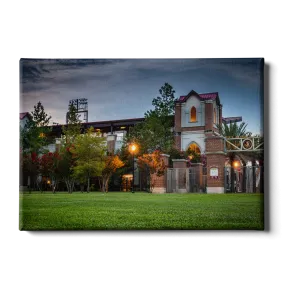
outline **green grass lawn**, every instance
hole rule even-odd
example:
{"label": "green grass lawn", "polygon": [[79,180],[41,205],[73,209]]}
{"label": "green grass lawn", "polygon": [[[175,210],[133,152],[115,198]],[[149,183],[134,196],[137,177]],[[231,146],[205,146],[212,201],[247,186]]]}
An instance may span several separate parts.
{"label": "green grass lawn", "polygon": [[264,226],[263,213],[263,195],[255,194],[167,194],[131,193],[114,193],[110,192],[106,194],[100,193],[75,193],[71,194],[61,193],[54,194],[50,193],[38,193],[26,194],[20,193],[20,230],[110,230],[114,229],[119,230],[172,229],[250,229],[263,230]]}

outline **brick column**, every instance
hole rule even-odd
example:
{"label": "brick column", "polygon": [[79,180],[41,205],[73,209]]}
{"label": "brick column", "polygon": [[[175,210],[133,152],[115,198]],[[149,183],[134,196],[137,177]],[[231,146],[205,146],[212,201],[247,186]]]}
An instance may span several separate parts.
{"label": "brick column", "polygon": [[[226,153],[224,151],[224,139],[221,137],[213,136],[210,134],[205,137],[206,142],[206,146],[207,168],[207,193],[224,193],[224,170]],[[212,170],[212,174],[218,170],[217,176],[211,176],[211,168]]]}
{"label": "brick column", "polygon": [[175,106],[174,124],[174,126],[175,138],[174,136],[175,143],[175,147],[179,150],[181,150],[181,105],[180,103],[176,103]]}
{"label": "brick column", "polygon": [[110,153],[114,154],[115,148],[115,144],[117,135],[111,134],[107,136],[107,151]]}
{"label": "brick column", "polygon": [[220,105],[219,108],[219,125],[222,125],[222,105]]}
{"label": "brick column", "polygon": [[175,146],[180,152],[181,150],[181,137],[180,133],[176,133],[174,138]]}
{"label": "brick column", "polygon": [[172,159],[173,164],[173,168],[185,168],[187,167],[186,162],[187,164],[187,160],[183,159]]}
{"label": "brick column", "polygon": [[154,175],[156,174],[151,174],[152,176],[156,180],[155,185],[155,186],[152,191],[152,193],[165,193],[166,191],[166,186],[167,188],[166,181],[167,169],[169,165],[169,158],[170,156],[166,154],[161,154],[161,156],[166,166],[166,171],[165,169],[164,175],[160,176]]}
{"label": "brick column", "polygon": [[205,131],[208,131],[213,130],[213,102],[211,101],[205,101]]}

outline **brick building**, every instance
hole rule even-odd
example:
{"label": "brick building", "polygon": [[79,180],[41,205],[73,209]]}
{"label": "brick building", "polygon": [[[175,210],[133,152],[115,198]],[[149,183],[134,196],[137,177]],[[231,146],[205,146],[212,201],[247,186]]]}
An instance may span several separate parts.
{"label": "brick building", "polygon": [[[205,154],[207,158],[207,175],[208,179],[207,192],[212,193],[223,193],[224,174],[223,169],[225,162],[225,155],[222,138],[218,137],[219,131],[217,125],[222,123],[237,122],[243,119],[239,117],[222,118],[222,106],[218,92],[204,93],[200,94],[193,90],[186,95],[180,96],[175,102],[175,113],[173,119],[173,127],[176,147],[181,151],[185,151],[189,148],[194,151],[201,154]],[[83,129],[92,127],[96,130],[99,130],[106,139],[109,151],[115,151],[121,148],[124,138],[131,127],[138,123],[142,122],[145,118],[137,118],[133,119],[116,120],[82,123]],[[52,133],[54,137],[59,138],[62,134],[61,129],[62,125],[54,125],[52,128]],[[160,177],[159,192],[165,192],[165,184],[163,184],[166,179]],[[24,126],[24,121],[29,117],[27,112],[20,114],[21,125]],[[56,151],[56,143],[47,147],[51,151]],[[185,162],[177,161],[173,164],[180,168],[181,163],[186,165]],[[139,184],[138,177],[138,172],[135,175],[135,184]],[[168,160],[167,155],[164,159]]]}

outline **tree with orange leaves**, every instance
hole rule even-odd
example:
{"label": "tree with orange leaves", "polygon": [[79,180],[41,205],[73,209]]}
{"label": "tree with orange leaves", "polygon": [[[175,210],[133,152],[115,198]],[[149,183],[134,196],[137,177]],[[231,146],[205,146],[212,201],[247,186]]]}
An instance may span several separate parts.
{"label": "tree with orange leaves", "polygon": [[149,154],[143,154],[142,156],[138,157],[138,165],[141,169],[147,167],[150,173],[150,191],[152,192],[156,184],[157,179],[165,173],[166,166],[159,150],[155,150],[153,153]]}
{"label": "tree with orange leaves", "polygon": [[108,192],[108,187],[109,181],[112,175],[113,174],[117,171],[116,170],[124,166],[124,164],[122,160],[120,159],[118,155],[110,155],[106,157],[105,162],[105,166],[102,172],[102,174],[101,179],[102,177],[101,190],[104,192]]}

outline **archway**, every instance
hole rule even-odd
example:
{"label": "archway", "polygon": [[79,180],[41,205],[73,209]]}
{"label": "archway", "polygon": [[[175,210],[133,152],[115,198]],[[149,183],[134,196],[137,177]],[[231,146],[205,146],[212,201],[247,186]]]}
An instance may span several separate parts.
{"label": "archway", "polygon": [[191,142],[186,150],[186,152],[189,158],[192,163],[200,163],[201,161],[201,150],[199,146],[196,142]]}
{"label": "archway", "polygon": [[200,155],[201,154],[201,150],[199,146],[196,142],[191,142],[188,147],[187,150],[188,150],[192,152],[194,152]]}

